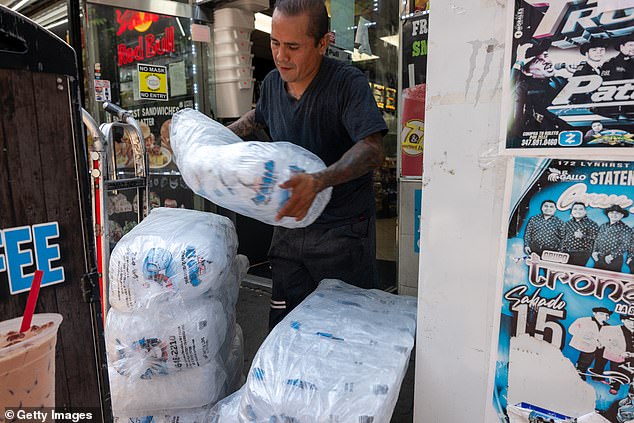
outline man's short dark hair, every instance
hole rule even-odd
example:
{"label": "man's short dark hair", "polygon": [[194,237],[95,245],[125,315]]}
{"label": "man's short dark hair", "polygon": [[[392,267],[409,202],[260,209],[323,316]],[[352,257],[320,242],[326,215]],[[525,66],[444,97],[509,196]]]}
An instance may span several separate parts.
{"label": "man's short dark hair", "polygon": [[555,201],[554,201],[550,199],[547,199],[543,201],[542,202],[540,206],[540,210],[542,206],[543,208],[543,205],[547,203],[551,203],[556,206],[556,205]]}
{"label": "man's short dark hair", "polygon": [[634,35],[632,34],[626,36],[616,39],[616,40],[614,44],[616,50],[619,51],[620,51],[620,47],[628,42],[633,41],[634,41]]}
{"label": "man's short dark hair", "polygon": [[587,207],[585,203],[581,202],[574,202],[571,207],[571,211],[573,207],[574,208],[575,205],[581,205],[585,208],[584,209]]}
{"label": "man's short dark hair", "polygon": [[316,46],[328,31],[328,14],[323,0],[277,0],[275,9],[287,16],[298,16],[306,13],[309,17],[309,25],[307,29],[307,34],[314,38]]}

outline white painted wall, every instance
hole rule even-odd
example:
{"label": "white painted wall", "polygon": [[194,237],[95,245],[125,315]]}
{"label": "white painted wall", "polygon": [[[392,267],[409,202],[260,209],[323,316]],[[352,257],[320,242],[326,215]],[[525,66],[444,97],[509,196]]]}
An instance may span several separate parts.
{"label": "white painted wall", "polygon": [[507,160],[498,156],[502,79],[506,76],[503,69],[506,10],[504,0],[455,0],[434,2],[430,15],[430,40],[428,65],[422,221],[422,250],[420,256],[418,330],[416,352],[416,379],[414,421],[418,423],[467,423],[499,421],[492,414],[486,419],[487,408],[491,412],[489,385],[493,338],[497,336],[498,293],[496,288],[501,235],[504,182]]}

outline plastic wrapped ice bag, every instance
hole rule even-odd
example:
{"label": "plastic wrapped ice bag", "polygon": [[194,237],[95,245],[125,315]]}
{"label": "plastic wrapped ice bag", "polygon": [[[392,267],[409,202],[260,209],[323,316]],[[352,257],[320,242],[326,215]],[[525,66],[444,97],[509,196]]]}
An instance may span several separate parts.
{"label": "plastic wrapped ice bag", "polygon": [[324,280],[314,292],[278,324],[265,340],[255,357],[245,384],[240,391],[217,404],[212,413],[211,422],[248,422],[267,423],[271,421],[299,421],[306,423],[333,421],[344,423],[371,422],[388,422],[395,406],[414,342],[416,319],[416,299],[389,294],[378,290],[363,290],[335,280]]}
{"label": "plastic wrapped ice bag", "polygon": [[312,223],[323,211],[330,199],[332,188],[328,188],[317,195],[306,216],[300,222],[290,217],[284,217],[278,223],[274,217],[290,197],[290,190],[282,189],[278,186],[295,174],[304,172],[311,173],[325,169],[324,161],[304,148],[288,142],[263,142],[253,141],[243,142],[230,130],[201,113],[191,109],[183,109],[172,116],[170,137],[176,163],[186,184],[196,193],[223,207],[272,225],[277,225],[289,228],[304,227]]}
{"label": "plastic wrapped ice bag", "polygon": [[187,409],[182,409],[162,410],[157,412],[153,415],[133,417],[132,416],[114,415],[114,423],[208,423],[210,418],[209,417],[213,404],[209,404],[202,407],[191,408]]}
{"label": "plastic wrapped ice bag", "polygon": [[[169,410],[167,409],[155,411],[151,415],[132,417],[129,413],[125,415],[115,415],[115,423],[208,423],[210,420],[210,413],[215,402],[215,400],[209,404],[202,407],[173,409]],[[245,378],[242,370],[244,357],[243,346],[243,336],[241,327],[236,324],[233,332],[234,334],[229,354],[225,361],[225,369],[226,377],[222,393],[218,394],[218,399],[234,392],[243,384]]]}
{"label": "plastic wrapped ice bag", "polygon": [[145,307],[153,300],[164,300],[176,295],[185,300],[197,297],[209,290],[225,289],[222,286],[231,268],[237,249],[237,237],[233,224],[228,218],[210,213],[183,209],[157,208],[120,240],[111,254],[109,272],[109,301],[111,306],[119,310],[128,311],[141,307]]}
{"label": "plastic wrapped ice bag", "polygon": [[249,261],[246,256],[239,254],[234,259],[226,281],[217,292],[213,292],[213,295],[217,295],[217,297],[222,299],[222,302],[228,314],[235,313],[235,308],[238,300],[240,284],[248,272],[249,265]]}
{"label": "plastic wrapped ice bag", "polygon": [[153,411],[166,409],[200,407],[226,395],[227,375],[227,360],[218,354],[221,346],[229,335],[227,317],[223,306],[216,298],[204,296],[199,299],[188,301],[186,305],[180,299],[163,302],[160,306],[128,313],[110,309],[107,317],[105,335],[113,405],[118,414],[131,415],[152,415]]}
{"label": "plastic wrapped ice bag", "polygon": [[244,347],[243,332],[240,326],[237,323],[235,326],[234,335],[229,354],[225,362],[227,371],[226,390],[227,393],[232,393],[241,387],[245,381],[245,377],[243,371],[242,372],[244,357]]}
{"label": "plastic wrapped ice bag", "polygon": [[212,361],[200,368],[183,370],[165,377],[148,379],[131,379],[120,374],[111,367],[108,368],[113,410],[115,415],[124,416],[154,416],[162,410],[188,409],[202,407],[207,404],[214,403],[225,396],[224,383],[226,376],[222,364],[216,361]]}
{"label": "plastic wrapped ice bag", "polygon": [[222,359],[216,356],[227,335],[228,324],[227,317],[222,304],[215,298],[208,297],[190,301],[185,307],[180,301],[164,302],[161,307],[127,313],[111,309],[107,317],[105,335],[109,366],[122,375],[132,379],[154,379],[170,375],[186,369],[198,368],[212,361]]}

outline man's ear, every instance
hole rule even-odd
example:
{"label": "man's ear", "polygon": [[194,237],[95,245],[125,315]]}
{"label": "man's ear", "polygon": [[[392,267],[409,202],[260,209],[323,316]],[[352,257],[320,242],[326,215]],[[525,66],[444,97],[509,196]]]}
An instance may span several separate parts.
{"label": "man's ear", "polygon": [[327,33],[319,40],[318,45],[320,55],[324,55],[329,44],[329,41],[330,37],[329,33]]}

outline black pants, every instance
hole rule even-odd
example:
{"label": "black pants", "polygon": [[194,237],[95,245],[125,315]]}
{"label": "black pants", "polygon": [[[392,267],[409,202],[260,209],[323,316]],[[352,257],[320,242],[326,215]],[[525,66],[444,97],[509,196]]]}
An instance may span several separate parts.
{"label": "black pants", "polygon": [[595,352],[585,352],[581,351],[578,358],[576,367],[581,376],[582,380],[586,380],[586,376],[585,373],[587,373],[588,369],[594,360],[595,356]]}
{"label": "black pants", "polygon": [[322,279],[338,279],[355,286],[371,289],[378,286],[376,267],[376,240],[375,217],[336,228],[307,228],[289,229],[275,226],[268,257],[272,268],[272,295],[269,319],[270,330],[314,290]]}
{"label": "black pants", "polygon": [[595,263],[594,267],[598,269],[608,270],[612,271],[621,272],[623,261],[623,257],[622,255],[613,259],[611,263],[607,264],[604,259],[604,256],[599,256],[599,260]]}
{"label": "black pants", "polygon": [[[628,358],[622,363],[610,361],[610,370],[616,372],[623,373],[627,371],[620,369],[622,365],[626,368],[631,368],[634,364],[634,359]],[[610,384],[610,388],[618,391],[622,384],[619,380],[613,379]],[[630,374],[626,374],[626,376],[631,376]]]}
{"label": "black pants", "polygon": [[[595,352],[595,363],[593,367],[590,371],[598,375],[603,374],[606,365],[608,361],[603,355],[605,348],[598,348]],[[603,379],[600,377],[594,377],[593,375],[593,380],[598,380]]]}
{"label": "black pants", "polygon": [[591,255],[591,251],[577,251],[575,252],[567,252],[569,255],[568,263],[566,264],[570,264],[580,266],[585,266],[587,263]]}

